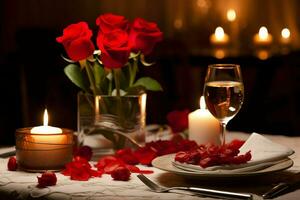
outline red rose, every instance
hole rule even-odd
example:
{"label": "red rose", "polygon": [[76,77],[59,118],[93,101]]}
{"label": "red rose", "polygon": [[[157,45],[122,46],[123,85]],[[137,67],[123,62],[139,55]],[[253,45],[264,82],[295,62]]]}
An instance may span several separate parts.
{"label": "red rose", "polygon": [[87,160],[88,161],[90,161],[92,157],[93,153],[91,147],[87,146],[81,146],[83,147],[79,147],[74,150],[74,157],[78,156],[83,158]]}
{"label": "red rose", "polygon": [[128,181],[131,173],[130,173],[129,169],[125,168],[127,167],[121,166],[119,167],[118,167],[112,171],[111,176],[114,180]]}
{"label": "red rose", "polygon": [[115,29],[118,29],[127,30],[129,26],[128,20],[126,20],[124,16],[116,15],[109,13],[101,15],[96,19],[96,23],[99,27],[99,31],[103,33],[106,33],[111,31]]}
{"label": "red rose", "polygon": [[93,54],[95,48],[91,40],[92,35],[92,31],[89,28],[87,23],[85,22],[78,22],[80,23],[70,25],[63,30],[63,35],[61,36],[56,38],[57,43],[62,43],[68,55],[72,60],[77,61],[85,59]]}
{"label": "red rose", "polygon": [[110,68],[120,68],[124,66],[127,62],[130,54],[130,49],[128,43],[128,34],[124,31],[120,29],[115,29],[117,30],[112,30],[111,32],[105,33],[99,33],[97,39],[97,44],[99,48],[101,51],[101,60],[105,67]]}
{"label": "red rose", "polygon": [[51,186],[56,185],[57,179],[56,174],[52,172],[46,172],[48,171],[44,172],[41,176],[42,177],[37,177],[38,181],[38,183],[37,187],[43,188],[47,186]]}
{"label": "red rose", "polygon": [[16,158],[14,157],[10,157],[7,164],[7,167],[9,171],[16,171],[18,167]]}
{"label": "red rose", "polygon": [[188,116],[189,112],[188,110],[185,110],[181,111],[173,111],[169,113],[168,112],[167,119],[168,123],[170,126],[173,132],[176,133],[181,132],[188,128]]}
{"label": "red rose", "polygon": [[157,26],[157,24],[152,22],[148,22],[145,20],[141,18],[136,18],[133,23],[131,27],[129,37],[131,49],[136,52],[139,51],[146,55],[150,53],[154,47],[156,43],[161,41],[163,36],[163,34]]}

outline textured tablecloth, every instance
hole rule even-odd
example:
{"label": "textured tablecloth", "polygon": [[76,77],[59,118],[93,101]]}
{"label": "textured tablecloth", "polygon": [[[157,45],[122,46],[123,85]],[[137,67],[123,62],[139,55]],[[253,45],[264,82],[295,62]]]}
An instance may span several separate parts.
{"label": "textured tablecloth", "polygon": [[[42,189],[36,187],[38,173],[28,173],[19,171],[13,172],[7,170],[7,159],[0,159],[0,199],[72,199],[76,200],[87,199],[91,200],[96,199],[118,199],[122,200],[131,199],[175,199],[211,199],[184,192],[176,193],[155,193],[149,190],[136,176],[136,174],[132,174],[130,181],[126,182],[120,181],[113,181],[109,175],[104,175],[100,178],[92,178],[88,181],[72,181],[67,177],[57,173],[58,182],[56,186],[49,187]],[[275,184],[282,181],[300,180],[300,137],[291,137],[264,135],[268,138],[279,143],[290,147],[294,149],[296,153],[290,157],[294,160],[294,166],[288,170],[268,175],[229,179],[211,179],[207,180],[195,179],[187,179],[177,175],[169,173],[150,167],[140,166],[141,168],[154,170],[154,174],[146,175],[153,180],[165,186],[197,186],[216,189],[220,189],[237,192],[254,193],[254,199],[262,199],[259,195],[265,192]],[[300,187],[299,189],[288,193],[278,197],[276,199],[300,199]],[[228,133],[228,138],[248,139],[249,134],[233,132],[235,133]]]}

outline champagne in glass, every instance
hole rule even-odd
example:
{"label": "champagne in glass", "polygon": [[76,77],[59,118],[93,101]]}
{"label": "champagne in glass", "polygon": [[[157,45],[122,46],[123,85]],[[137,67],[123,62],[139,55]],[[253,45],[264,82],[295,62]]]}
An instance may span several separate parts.
{"label": "champagne in glass", "polygon": [[215,118],[219,120],[221,127],[221,144],[225,144],[225,132],[228,121],[232,119],[236,115],[240,109],[242,105],[244,97],[244,88],[242,80],[241,73],[239,65],[229,64],[219,64],[215,65],[209,65],[205,81],[204,92],[205,99],[206,103],[208,109]]}

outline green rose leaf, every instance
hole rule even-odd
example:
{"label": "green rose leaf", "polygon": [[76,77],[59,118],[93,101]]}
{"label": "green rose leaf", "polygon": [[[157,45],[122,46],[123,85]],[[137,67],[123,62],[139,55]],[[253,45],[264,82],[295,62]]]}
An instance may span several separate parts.
{"label": "green rose leaf", "polygon": [[88,91],[87,83],[86,83],[81,70],[79,66],[74,64],[68,64],[64,69],[64,71],[66,75],[74,84],[80,88],[85,91]]}
{"label": "green rose leaf", "polygon": [[157,91],[161,91],[163,90],[161,86],[158,82],[158,81],[155,80],[149,77],[143,77],[139,79],[132,85],[135,86],[142,86],[147,89],[145,90]]}

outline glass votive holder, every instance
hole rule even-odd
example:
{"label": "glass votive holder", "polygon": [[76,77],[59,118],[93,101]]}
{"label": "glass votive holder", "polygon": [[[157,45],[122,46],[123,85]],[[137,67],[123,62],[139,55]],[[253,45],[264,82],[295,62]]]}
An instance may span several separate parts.
{"label": "glass votive holder", "polygon": [[31,126],[26,128],[21,128],[16,130],[16,158],[19,166],[21,170],[36,172],[51,171],[58,171],[64,168],[65,164],[72,160],[73,148],[73,131],[69,129],[62,129],[62,133],[56,134],[36,134],[31,133]]}

